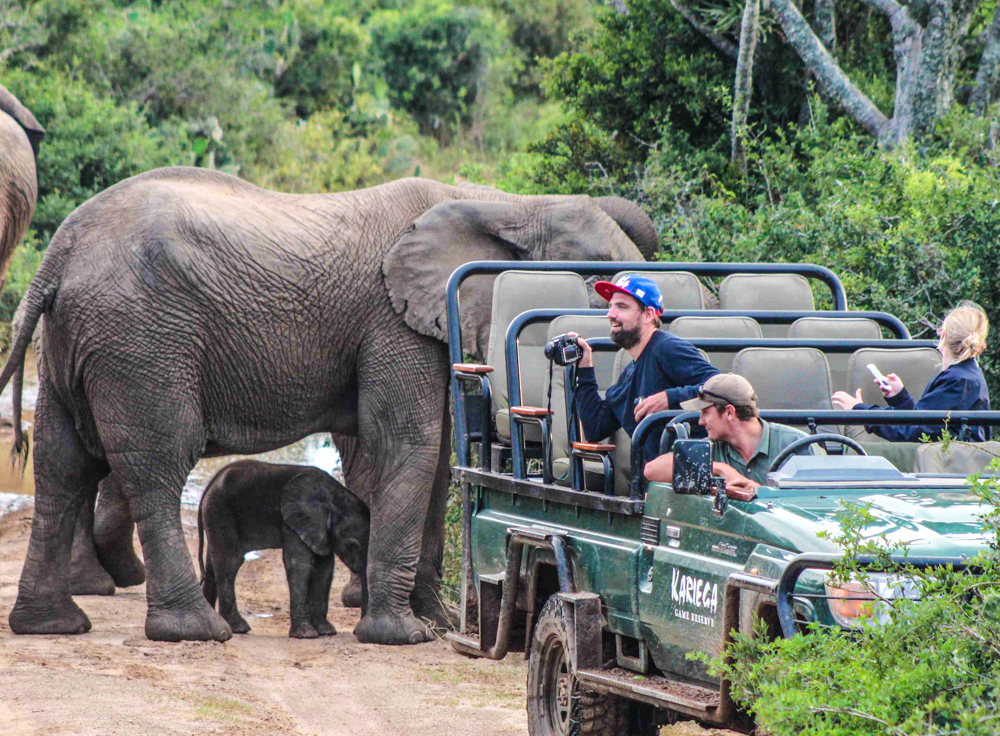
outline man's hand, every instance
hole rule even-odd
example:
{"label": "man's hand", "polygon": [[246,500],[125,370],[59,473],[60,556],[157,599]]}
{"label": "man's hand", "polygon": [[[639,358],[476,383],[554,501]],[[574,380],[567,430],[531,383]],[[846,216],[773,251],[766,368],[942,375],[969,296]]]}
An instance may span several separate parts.
{"label": "man's hand", "polygon": [[734,500],[745,501],[752,501],[756,496],[756,488],[761,486],[754,481],[741,476],[737,479],[727,480],[726,487],[726,496]]}
{"label": "man's hand", "polygon": [[669,401],[665,390],[645,398],[635,407],[634,412],[635,420],[639,423],[646,415],[669,409]]}
{"label": "man's hand", "polygon": [[580,347],[583,354],[577,365],[581,368],[589,368],[593,367],[593,349],[584,339],[574,332],[569,332],[568,335],[576,338],[577,343]]}
{"label": "man's hand", "polygon": [[862,403],[861,393],[861,389],[857,389],[855,396],[842,391],[838,391],[833,394],[831,398],[832,403],[837,409],[844,410],[851,410],[857,405]]}

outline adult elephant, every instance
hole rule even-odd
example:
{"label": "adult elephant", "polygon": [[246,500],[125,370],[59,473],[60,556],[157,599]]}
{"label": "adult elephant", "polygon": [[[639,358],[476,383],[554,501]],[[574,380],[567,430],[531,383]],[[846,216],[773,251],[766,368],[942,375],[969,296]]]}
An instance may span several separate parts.
{"label": "adult elephant", "polygon": [[0,289],[5,281],[11,257],[33,217],[37,198],[37,184],[36,161],[39,145],[46,133],[32,113],[12,94],[0,84]]}
{"label": "adult elephant", "polygon": [[[365,190],[335,195],[287,195],[262,190],[231,176],[200,169],[160,169],[127,180],[91,199],[70,215],[53,238],[26,299],[24,322],[0,379],[0,388],[21,371],[32,332],[44,313],[44,344],[35,427],[36,508],[29,547],[10,624],[14,633],[72,633],[90,630],[90,621],[72,599],[68,566],[77,519],[99,490],[124,499],[138,527],[147,574],[147,637],[159,640],[227,640],[231,629],[207,604],[198,587],[180,523],[180,493],[188,474],[199,457],[264,452],[322,430],[355,440],[372,511],[368,608],[354,633],[362,642],[415,643],[431,635],[414,613],[436,620],[445,618],[436,594],[450,449],[447,413],[448,365],[445,344],[445,282],[458,264],[478,259],[642,260],[642,252],[589,197],[529,197],[464,190],[424,180],[404,180]],[[470,351],[486,343],[491,280],[481,279],[462,292]],[[131,534],[100,538],[102,560],[128,559]]]}

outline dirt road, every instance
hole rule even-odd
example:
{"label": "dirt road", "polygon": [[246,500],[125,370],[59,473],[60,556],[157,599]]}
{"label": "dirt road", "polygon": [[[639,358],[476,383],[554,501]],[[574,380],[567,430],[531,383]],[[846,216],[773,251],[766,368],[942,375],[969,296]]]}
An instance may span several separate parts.
{"label": "dirt road", "polygon": [[[92,620],[93,631],[81,636],[13,636],[7,623],[28,541],[31,507],[0,519],[0,731],[7,736],[63,734],[97,735],[120,734],[271,734],[334,735],[403,734],[411,736],[526,734],[524,703],[525,664],[515,654],[502,663],[465,659],[441,641],[414,647],[384,647],[360,644],[351,633],[359,617],[355,610],[333,607],[347,578],[346,568],[338,564],[329,617],[340,633],[333,637],[309,641],[288,639],[288,593],[279,551],[265,551],[244,565],[237,581],[238,600],[254,631],[225,643],[159,643],[144,637],[145,586],[118,591],[114,596],[76,598]],[[183,509],[189,548],[195,554],[197,544],[194,511]]]}

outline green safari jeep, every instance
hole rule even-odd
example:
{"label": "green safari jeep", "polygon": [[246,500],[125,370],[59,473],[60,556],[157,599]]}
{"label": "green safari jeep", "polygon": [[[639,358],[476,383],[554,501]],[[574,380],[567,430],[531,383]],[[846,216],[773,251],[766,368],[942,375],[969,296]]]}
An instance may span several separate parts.
{"label": "green safari jeep", "polygon": [[[687,656],[691,653],[721,654],[735,631],[751,631],[755,615],[765,623],[771,636],[794,636],[808,622],[851,628],[870,612],[876,594],[862,586],[833,587],[826,574],[841,551],[819,532],[837,532],[841,502],[868,503],[876,520],[864,534],[907,543],[914,565],[961,564],[986,546],[979,519],[981,509],[963,474],[902,472],[884,457],[866,456],[864,447],[843,434],[813,434],[795,445],[823,444],[828,454],[800,455],[794,446],[776,458],[766,483],[751,502],[728,499],[722,483],[711,477],[709,441],[685,439],[696,413],[664,412],[645,418],[631,438],[631,484],[627,495],[589,490],[575,476],[569,487],[553,482],[544,453],[537,475],[515,454],[509,469],[488,456],[490,430],[461,384],[480,382],[484,372],[459,360],[453,369],[457,437],[458,461],[452,477],[463,484],[463,630],[448,635],[454,648],[465,655],[498,659],[519,651],[529,660],[526,701],[531,735],[585,733],[655,733],[659,725],[683,717],[737,729],[749,726],[729,695],[728,682],[709,675],[706,665]],[[946,421],[969,426],[1000,425],[1000,412],[915,412],[865,411],[864,424],[924,424]],[[675,451],[674,485],[642,481],[642,449],[648,432],[664,432],[661,448]],[[764,419],[809,427],[860,424],[857,411],[761,411]],[[470,264],[449,285],[449,317],[453,346],[460,345],[457,287],[465,275],[503,267],[499,264]],[[876,572],[871,578],[886,596],[898,589]],[[577,443],[581,459],[608,447]],[[477,464],[469,447],[478,442],[481,448]],[[844,445],[858,454],[835,454]]]}

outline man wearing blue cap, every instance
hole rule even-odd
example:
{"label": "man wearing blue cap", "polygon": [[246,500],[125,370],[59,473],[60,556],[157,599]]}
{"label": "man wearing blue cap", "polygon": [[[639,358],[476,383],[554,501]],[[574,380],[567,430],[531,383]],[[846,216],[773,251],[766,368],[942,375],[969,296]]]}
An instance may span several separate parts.
{"label": "man wearing blue cap", "polygon": [[[600,397],[592,359],[592,349],[583,338],[576,337],[584,355],[578,363],[576,409],[588,441],[597,442],[622,427],[631,435],[639,422],[648,414],[663,410],[680,408],[681,402],[697,397],[698,387],[720,372],[706,361],[691,343],[659,329],[663,298],[653,280],[638,276],[623,276],[615,283],[600,281],[595,284],[595,292],[610,302],[608,313],[612,340],[631,355],[633,362],[623,370],[617,382],[607,390],[605,400]],[[644,452],[647,460],[657,456],[659,448],[659,432],[654,432],[647,439]]]}

